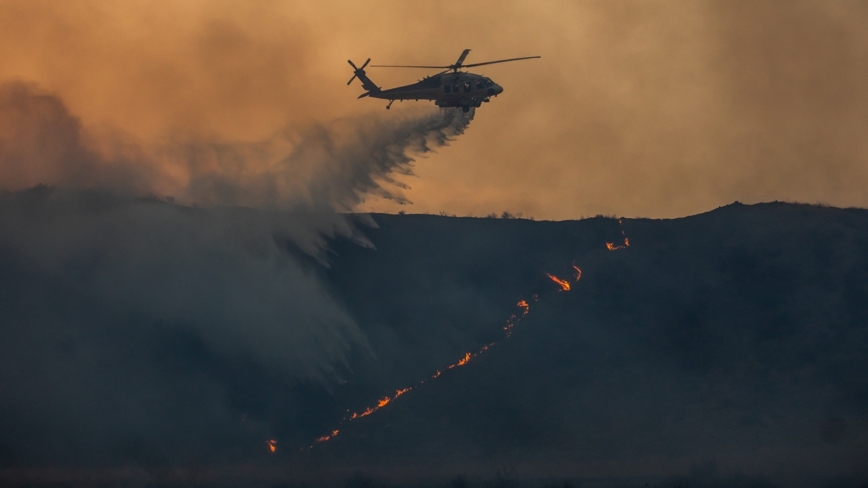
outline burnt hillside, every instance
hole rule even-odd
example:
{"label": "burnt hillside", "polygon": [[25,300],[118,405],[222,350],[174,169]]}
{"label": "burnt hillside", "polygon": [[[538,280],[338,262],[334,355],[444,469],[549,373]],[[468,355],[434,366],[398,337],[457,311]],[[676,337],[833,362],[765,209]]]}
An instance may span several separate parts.
{"label": "burnt hillside", "polygon": [[[868,439],[868,269],[868,211],[774,203],[749,206],[733,204],[702,215],[673,220],[595,219],[567,222],[443,218],[432,216],[376,216],[380,229],[367,232],[377,251],[339,246],[331,276],[336,287],[373,342],[377,359],[357,371],[367,378],[381,378],[382,392],[408,384],[484,343],[497,339],[517,299],[540,295],[512,337],[460,369],[348,427],[327,449],[375,464],[447,463],[470,470],[505,462],[524,467],[526,473],[640,474],[644,471],[687,471],[691,465],[711,462],[723,471],[827,475],[857,470]],[[583,270],[582,278],[566,293],[545,276],[546,271],[569,279],[573,262]],[[605,242],[621,244],[622,228],[631,246],[609,251]]]}
{"label": "burnt hillside", "polygon": [[[261,466],[279,470],[266,480],[341,479],[360,470],[379,476],[431,479],[462,473],[489,478],[498,470],[516,479],[669,476],[693,472],[692,485],[738,473],[794,485],[835,478],[846,485],[865,481],[863,461],[868,448],[868,211],[788,204],[730,205],[701,215],[669,220],[596,218],[561,222],[412,215],[373,215],[377,228],[360,228],[374,248],[360,246],[357,238],[331,237],[326,255],[310,258],[299,243],[304,216],[244,209],[197,209],[95,193],[60,192],[44,188],[2,196],[0,203],[0,463],[6,480],[20,480],[21,470],[55,467],[90,468],[117,466]],[[386,396],[393,400],[370,415],[348,422],[342,420],[377,404]],[[494,344],[466,364],[446,368],[488,344]],[[546,273],[571,283],[565,292]],[[313,440],[335,430],[340,434],[322,443]],[[277,452],[269,452],[267,439],[277,440]],[[515,324],[507,340],[503,327]],[[413,387],[396,399],[396,390]]]}

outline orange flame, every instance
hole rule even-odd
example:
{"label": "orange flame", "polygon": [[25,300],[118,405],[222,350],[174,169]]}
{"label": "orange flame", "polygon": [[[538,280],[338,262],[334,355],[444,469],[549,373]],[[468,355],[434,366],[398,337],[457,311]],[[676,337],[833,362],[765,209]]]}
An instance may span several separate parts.
{"label": "orange flame", "polygon": [[398,390],[396,390],[396,393],[393,399],[397,398],[405,393],[406,393],[412,389],[411,387],[407,387],[409,388],[405,388]]}
{"label": "orange flame", "polygon": [[269,440],[267,440],[267,443],[271,452],[275,452],[277,448],[276,445],[277,445],[277,441],[273,439]]}
{"label": "orange flame", "polygon": [[[611,251],[622,249],[624,249],[630,246],[629,240],[626,236],[623,227],[621,227],[621,234],[623,239],[623,244],[617,245],[612,242],[607,242],[606,245],[608,250]],[[620,227],[623,223],[622,219],[618,219],[619,225]]]}
{"label": "orange flame", "polygon": [[471,355],[468,351],[468,353],[466,353],[464,358],[460,360],[457,364],[457,366],[462,366],[468,363],[471,357]]}
{"label": "orange flame", "polygon": [[[506,338],[511,337],[513,328],[519,320],[525,317],[529,312],[529,306],[526,300],[522,299],[516,305],[522,309],[520,315],[512,314],[509,318],[506,323],[501,329],[506,332]],[[480,353],[488,349],[488,346],[481,348]]]}
{"label": "orange flame", "polygon": [[570,289],[570,285],[569,281],[563,280],[551,274],[547,273],[546,274],[552,281],[556,283],[560,286],[562,290],[560,291],[569,291]]}
{"label": "orange flame", "polygon": [[387,397],[383,397],[385,398],[380,399],[377,406],[379,408],[381,408],[388,404],[391,400],[391,398]]}
{"label": "orange flame", "polygon": [[340,431],[336,429],[331,432],[331,434],[322,436],[314,440],[318,443],[325,442],[337,436],[339,432]]}
{"label": "orange flame", "polygon": [[458,362],[447,367],[447,369],[453,369],[453,368],[462,366],[466,364],[470,361],[471,357],[471,353],[467,352],[463,358],[458,361]]}

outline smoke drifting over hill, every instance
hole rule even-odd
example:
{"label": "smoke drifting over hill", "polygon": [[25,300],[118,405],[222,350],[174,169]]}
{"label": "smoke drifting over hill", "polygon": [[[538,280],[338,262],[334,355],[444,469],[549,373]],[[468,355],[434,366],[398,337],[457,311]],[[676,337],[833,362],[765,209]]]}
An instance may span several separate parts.
{"label": "smoke drifting over hill", "polygon": [[357,218],[343,213],[373,193],[400,200],[402,194],[389,183],[394,172],[409,173],[413,158],[437,148],[462,132],[473,116],[457,111],[436,110],[392,114],[392,118],[360,117],[278,133],[259,143],[176,141],[157,146],[140,146],[111,131],[96,133],[83,127],[58,98],[31,85],[15,82],[0,85],[0,196],[0,277],[4,391],[0,408],[11,422],[1,424],[3,462],[98,463],[150,458],[169,464],[194,451],[205,457],[225,449],[227,438],[261,440],[274,435],[271,427],[248,418],[239,392],[252,373],[279,379],[287,423],[309,406],[305,387],[326,394],[347,371],[350,354],[370,355],[368,340],[322,280],[327,240],[340,237],[361,246],[371,245],[357,229]]}
{"label": "smoke drifting over hill", "polygon": [[170,197],[181,203],[207,205],[233,205],[321,211],[345,211],[353,209],[367,194],[375,194],[402,202],[406,201],[398,190],[391,186],[393,173],[410,174],[412,158],[442,146],[464,131],[474,115],[454,111],[433,109],[395,114],[338,119],[332,123],[287,128],[257,143],[236,143],[229,141],[178,138],[162,144],[138,145],[119,132],[86,130],[58,97],[38,91],[34,85],[8,81],[0,87],[0,190],[17,190],[41,184],[104,189],[135,195],[149,194]]}

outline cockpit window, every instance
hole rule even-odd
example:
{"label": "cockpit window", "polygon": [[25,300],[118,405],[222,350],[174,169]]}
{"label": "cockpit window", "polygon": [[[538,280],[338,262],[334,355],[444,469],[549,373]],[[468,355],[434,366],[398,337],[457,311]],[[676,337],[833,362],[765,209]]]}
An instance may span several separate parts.
{"label": "cockpit window", "polygon": [[476,84],[476,89],[484,89],[484,83],[482,81],[478,81]]}
{"label": "cockpit window", "polygon": [[494,84],[492,80],[488,79],[490,80],[485,80],[485,85],[486,87],[490,87]]}
{"label": "cockpit window", "polygon": [[471,82],[465,82],[464,86],[464,90],[465,92],[469,92],[472,90],[472,86]]}

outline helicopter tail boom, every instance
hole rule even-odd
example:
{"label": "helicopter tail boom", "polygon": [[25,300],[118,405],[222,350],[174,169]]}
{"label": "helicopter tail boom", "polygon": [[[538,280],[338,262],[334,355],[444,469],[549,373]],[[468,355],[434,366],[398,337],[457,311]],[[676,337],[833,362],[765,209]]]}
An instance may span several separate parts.
{"label": "helicopter tail boom", "polygon": [[375,93],[380,91],[381,89],[368,78],[364,69],[370,61],[369,57],[366,62],[359,68],[350,60],[347,61],[354,68],[354,74],[352,78],[348,81],[347,85],[349,85],[353,80],[357,78],[361,81],[363,88],[369,92]]}

